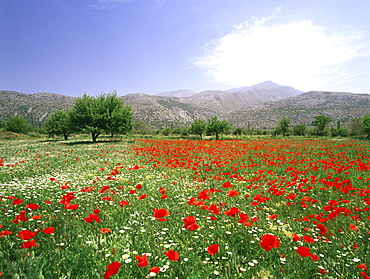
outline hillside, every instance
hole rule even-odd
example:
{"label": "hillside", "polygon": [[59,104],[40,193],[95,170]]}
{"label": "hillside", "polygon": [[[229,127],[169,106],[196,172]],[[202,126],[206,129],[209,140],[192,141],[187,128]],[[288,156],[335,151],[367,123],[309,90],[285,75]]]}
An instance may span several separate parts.
{"label": "hillside", "polygon": [[23,94],[18,92],[12,91],[0,91],[0,119],[5,120],[13,116],[21,116],[28,120],[29,123],[37,125],[37,123],[41,123],[49,114],[51,112],[57,109],[62,109],[67,107],[73,104],[74,97],[71,97],[57,94],[49,93]]}
{"label": "hillside", "polygon": [[[278,85],[269,81],[255,86],[236,88],[223,91],[219,90],[209,90],[196,93],[190,90],[175,90],[152,95],[141,93],[133,93],[120,97],[127,104],[133,107],[135,120],[140,120],[156,128],[187,126],[196,119],[207,119],[215,115],[227,120],[235,127],[263,129],[270,129],[276,127],[277,122],[283,117],[291,119],[291,125],[303,124],[310,125],[316,115],[326,115],[335,120],[339,120],[344,124],[352,118],[356,118],[370,113],[370,94],[361,94],[330,92],[311,92],[303,93],[291,87]],[[5,120],[12,116],[18,115],[24,117],[32,124],[36,126],[42,126],[42,123],[53,110],[65,108],[73,104],[75,98],[51,93],[24,94],[12,91],[0,91],[0,119]]]}
{"label": "hillside", "polygon": [[320,92],[312,91],[296,96],[272,102],[268,102],[252,108],[244,108],[231,113],[227,116],[227,120],[234,124],[235,126],[244,128],[253,127],[260,129],[266,128],[269,129],[276,127],[277,122],[283,117],[291,119],[291,124],[294,125],[302,124],[311,125],[315,116],[322,115],[330,116],[334,120],[339,120],[343,123],[348,123],[350,119],[360,117],[370,113],[370,94],[360,94],[333,92]]}

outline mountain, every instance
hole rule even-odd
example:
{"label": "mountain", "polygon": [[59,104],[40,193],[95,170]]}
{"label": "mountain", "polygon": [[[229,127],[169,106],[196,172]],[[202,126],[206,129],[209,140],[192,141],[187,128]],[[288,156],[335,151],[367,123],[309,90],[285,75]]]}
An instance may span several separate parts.
{"label": "mountain", "polygon": [[181,89],[177,90],[173,90],[164,92],[162,92],[154,95],[166,97],[177,97],[181,98],[185,97],[189,97],[196,94],[196,92],[188,89]]}
{"label": "mountain", "polygon": [[300,95],[272,102],[267,102],[251,108],[243,108],[227,115],[226,119],[238,127],[246,128],[251,127],[259,129],[270,129],[276,127],[277,123],[284,117],[291,119],[291,125],[305,124],[310,126],[315,116],[324,115],[331,117],[334,121],[339,120],[343,123],[347,123],[353,118],[357,118],[370,113],[370,94],[358,94],[338,92],[311,91]]}
{"label": "mountain", "polygon": [[[142,93],[133,93],[120,97],[124,102],[133,108],[135,120],[140,120],[156,128],[187,126],[196,119],[206,120],[213,116],[217,116],[230,122],[233,127],[264,129],[274,129],[283,116],[291,119],[291,125],[303,124],[310,125],[317,115],[326,115],[335,120],[339,120],[344,124],[352,118],[356,118],[370,113],[370,95],[336,92],[310,92],[304,93],[288,86],[284,86],[268,81],[256,85],[226,90],[208,90],[197,93],[188,89],[163,92],[156,95],[150,95]],[[75,98],[51,93],[38,93],[30,95],[12,91],[0,91],[0,119],[5,120],[12,116],[18,115],[26,118],[31,124],[40,125],[53,110],[65,108],[73,104]]]}
{"label": "mountain", "polygon": [[13,116],[21,116],[28,120],[32,124],[41,123],[49,114],[51,112],[57,109],[63,109],[73,104],[74,98],[67,96],[51,93],[45,93],[47,92],[32,94],[23,94],[18,92],[12,91],[0,91],[0,119],[5,120]]}

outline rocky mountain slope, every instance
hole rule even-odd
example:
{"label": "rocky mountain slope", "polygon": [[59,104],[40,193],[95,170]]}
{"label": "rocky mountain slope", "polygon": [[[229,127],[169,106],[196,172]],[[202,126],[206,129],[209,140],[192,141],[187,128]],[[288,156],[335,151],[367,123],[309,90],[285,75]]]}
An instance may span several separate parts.
{"label": "rocky mountain slope", "polygon": [[[208,90],[197,93],[190,90],[174,90],[152,95],[141,93],[128,94],[121,97],[127,105],[132,106],[134,112],[135,120],[140,120],[156,128],[187,126],[196,119],[207,119],[215,115],[227,120],[235,127],[263,129],[270,129],[276,127],[277,122],[283,117],[291,119],[292,125],[301,124],[310,125],[316,115],[326,115],[345,124],[352,118],[360,117],[366,114],[370,114],[370,94],[360,94],[329,92],[311,92],[303,93],[288,86],[282,86],[270,81],[249,87],[235,88],[223,91],[219,90]],[[75,98],[51,93],[38,93],[30,95],[12,91],[0,91],[0,119],[5,120],[12,116],[18,115],[24,117],[32,124],[36,126],[42,126],[42,123],[53,110],[65,108],[73,104]]]}

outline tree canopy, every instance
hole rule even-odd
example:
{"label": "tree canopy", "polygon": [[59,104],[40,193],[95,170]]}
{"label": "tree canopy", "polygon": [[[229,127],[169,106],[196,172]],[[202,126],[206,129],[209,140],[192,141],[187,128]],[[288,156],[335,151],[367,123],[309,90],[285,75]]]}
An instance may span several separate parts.
{"label": "tree canopy", "polygon": [[67,140],[69,135],[70,135],[72,129],[71,124],[69,120],[70,113],[68,111],[56,110],[46,119],[45,124],[45,129],[49,136],[50,137],[54,136],[55,135],[63,135],[65,140]]}
{"label": "tree canopy", "polygon": [[133,125],[132,122],[133,115],[132,114],[131,107],[124,105],[123,101],[118,98],[116,92],[107,93],[103,93],[97,97],[93,97],[85,94],[82,97],[76,98],[74,105],[70,113],[70,121],[75,130],[80,131],[85,131],[91,134],[93,142],[96,142],[97,137],[104,132],[112,134],[117,133],[121,133],[123,134],[131,131]]}
{"label": "tree canopy", "polygon": [[217,141],[219,138],[220,134],[223,134],[228,132],[231,127],[230,128],[229,122],[228,122],[225,120],[219,120],[217,116],[213,116],[212,118],[208,119],[207,124],[207,132],[210,134],[214,134]]}

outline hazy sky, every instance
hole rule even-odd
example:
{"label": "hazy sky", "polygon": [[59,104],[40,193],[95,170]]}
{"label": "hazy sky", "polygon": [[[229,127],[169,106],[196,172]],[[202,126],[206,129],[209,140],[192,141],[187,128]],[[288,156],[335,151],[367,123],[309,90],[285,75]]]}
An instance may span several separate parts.
{"label": "hazy sky", "polygon": [[91,96],[117,89],[118,95],[140,92],[152,94],[175,89],[191,89],[197,92],[208,89],[224,89],[252,85],[269,80],[304,91],[320,90],[370,93],[370,0],[309,0],[305,1],[291,0],[0,0],[0,90],[12,90],[24,93],[49,92],[78,97],[85,92]]}

